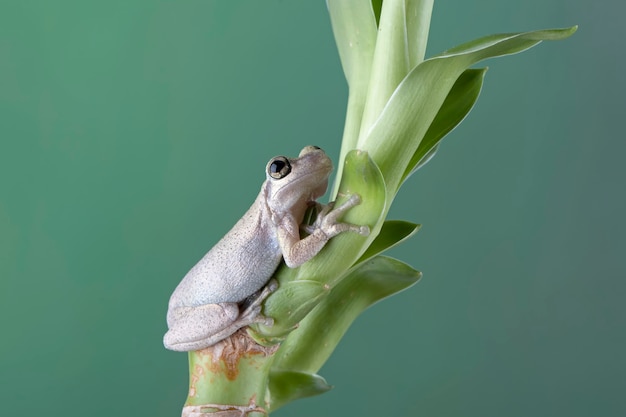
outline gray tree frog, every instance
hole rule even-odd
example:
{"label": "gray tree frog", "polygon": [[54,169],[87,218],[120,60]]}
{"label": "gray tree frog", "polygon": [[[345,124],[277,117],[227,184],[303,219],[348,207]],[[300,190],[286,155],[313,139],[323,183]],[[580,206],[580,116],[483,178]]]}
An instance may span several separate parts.
{"label": "gray tree frog", "polygon": [[[240,328],[255,323],[273,324],[273,319],[261,315],[261,303],[277,286],[276,281],[270,279],[283,258],[288,267],[297,267],[315,256],[332,237],[347,231],[368,235],[369,227],[342,223],[337,220],[351,208],[360,203],[360,197],[355,194],[339,207],[318,204],[315,200],[325,193],[332,168],[331,159],[319,147],[307,146],[302,150],[297,158],[275,157],[268,162],[266,169],[266,178],[253,205],[235,225],[184,277],[171,296],[167,315],[168,330],[164,337],[165,348],[177,351],[190,351],[206,348],[228,337]],[[318,206],[319,212],[314,224],[305,228],[310,234],[301,239],[300,228],[307,209],[313,205]]]}

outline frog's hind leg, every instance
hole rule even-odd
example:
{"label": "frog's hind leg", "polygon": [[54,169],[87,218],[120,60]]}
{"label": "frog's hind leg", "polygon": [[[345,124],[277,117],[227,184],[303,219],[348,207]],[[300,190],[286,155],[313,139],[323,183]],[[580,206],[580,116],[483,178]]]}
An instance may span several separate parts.
{"label": "frog's hind leg", "polygon": [[252,324],[258,323],[268,326],[272,326],[274,321],[272,318],[261,315],[261,305],[266,298],[278,288],[278,284],[275,279],[271,279],[264,288],[260,291],[247,298],[241,305],[242,310],[240,316],[237,320],[237,323],[240,323],[242,327]]}
{"label": "frog's hind leg", "polygon": [[239,315],[239,307],[237,303],[220,303],[218,304],[209,304],[192,307],[179,307],[171,309],[168,313],[167,319],[169,330],[165,335],[163,341],[166,348],[176,351],[189,351],[203,349],[230,335],[228,334],[222,336],[222,332],[238,319]]}
{"label": "frog's hind leg", "polygon": [[168,331],[164,337],[164,344],[166,348],[176,351],[190,351],[204,349],[228,337],[241,328],[256,323],[261,323],[271,327],[273,319],[261,315],[261,304],[277,287],[277,281],[271,280],[260,292],[253,295],[240,304],[236,303],[227,303],[209,304],[193,307],[177,307],[168,312]]}

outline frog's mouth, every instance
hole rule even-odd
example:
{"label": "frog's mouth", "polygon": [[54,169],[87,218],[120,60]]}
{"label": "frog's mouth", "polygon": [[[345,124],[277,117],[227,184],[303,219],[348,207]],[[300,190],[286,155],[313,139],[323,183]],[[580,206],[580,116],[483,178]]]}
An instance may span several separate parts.
{"label": "frog's mouth", "polygon": [[333,169],[331,160],[323,153],[319,156],[323,156],[319,160],[309,165],[311,167],[292,183],[292,188],[303,190],[309,188],[312,201],[323,195],[326,191],[328,186],[328,180]]}

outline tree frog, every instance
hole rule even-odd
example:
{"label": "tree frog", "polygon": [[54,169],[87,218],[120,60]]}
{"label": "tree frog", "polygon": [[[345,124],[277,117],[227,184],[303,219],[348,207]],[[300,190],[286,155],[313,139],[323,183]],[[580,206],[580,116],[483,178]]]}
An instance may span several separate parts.
{"label": "tree frog", "polygon": [[[269,281],[283,258],[288,267],[297,267],[315,256],[332,237],[344,232],[355,232],[365,236],[369,234],[369,227],[338,222],[339,218],[347,211],[360,203],[360,197],[356,194],[351,195],[345,203],[337,207],[319,204],[315,200],[325,193],[332,168],[331,159],[319,147],[307,146],[302,150],[297,158],[275,157],[268,162],[266,169],[266,178],[253,205],[226,235],[186,274],[171,296],[167,316],[168,330],[164,337],[165,348],[177,351],[199,350],[210,346],[228,337],[240,328],[256,323],[273,324],[273,319],[261,315],[261,303],[277,286],[275,280]],[[313,224],[304,228],[309,234],[305,237],[300,237],[300,227],[308,208],[314,205],[318,207],[318,216]]]}

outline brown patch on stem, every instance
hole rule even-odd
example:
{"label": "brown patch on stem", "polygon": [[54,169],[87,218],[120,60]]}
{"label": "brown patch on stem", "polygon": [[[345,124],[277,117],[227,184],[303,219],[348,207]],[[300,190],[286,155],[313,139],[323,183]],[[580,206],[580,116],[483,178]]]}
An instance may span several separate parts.
{"label": "brown patch on stem", "polygon": [[204,373],[204,369],[198,364],[196,364],[190,376],[190,383],[188,395],[189,397],[193,397],[196,395],[197,391],[196,385],[197,383],[201,378]]}
{"label": "brown patch on stem", "polygon": [[[239,372],[238,365],[241,358],[254,355],[270,356],[278,350],[279,344],[273,345],[268,347],[260,345],[252,338],[248,334],[244,327],[227,338],[213,345],[201,350],[193,352],[201,357],[207,355],[211,358],[209,368],[210,372],[215,373],[223,372],[227,379],[232,381],[236,379]],[[203,372],[194,368],[194,374]]]}

